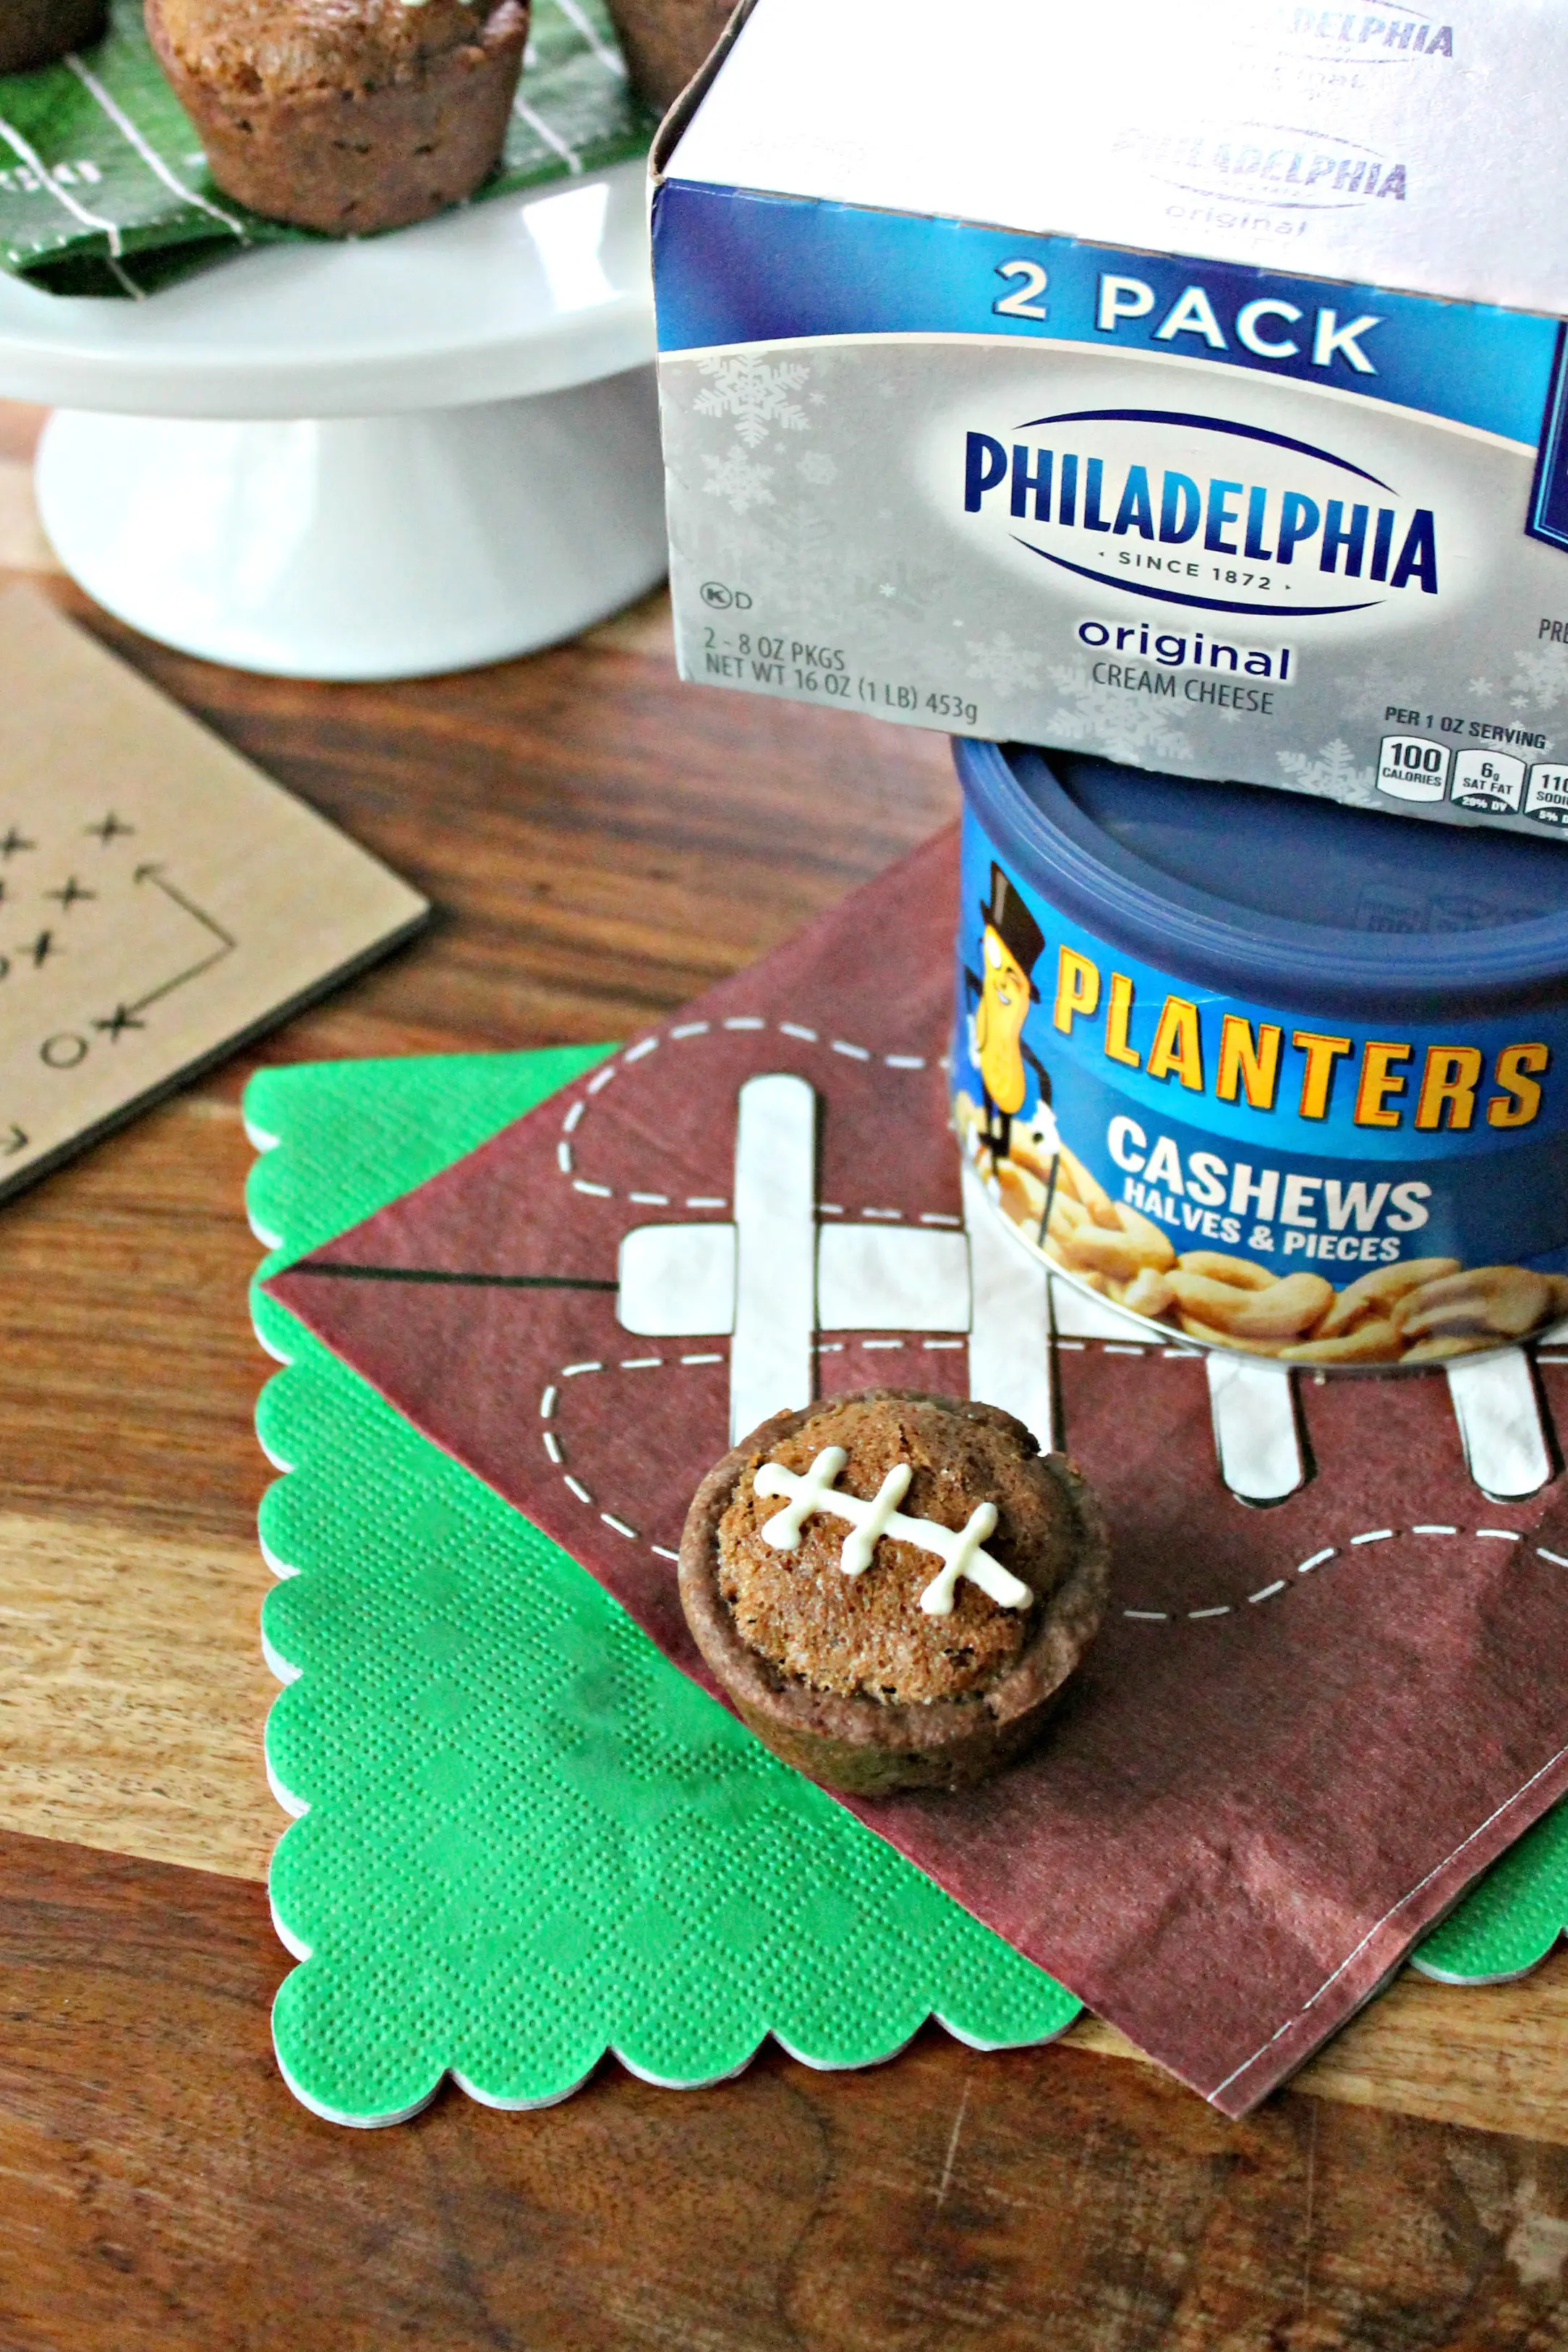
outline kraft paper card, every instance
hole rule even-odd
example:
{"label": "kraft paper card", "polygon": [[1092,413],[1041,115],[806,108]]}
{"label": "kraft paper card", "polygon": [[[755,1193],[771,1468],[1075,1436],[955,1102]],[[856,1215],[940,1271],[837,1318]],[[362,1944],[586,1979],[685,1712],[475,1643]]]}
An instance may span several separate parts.
{"label": "kraft paper card", "polygon": [[[1116,1547],[1115,1583],[1106,1628],[1037,1755],[965,1797],[900,1797],[850,1810],[975,1916],[1230,2115],[1245,2113],[1355,2010],[1465,1890],[1568,1789],[1568,1499],[1560,1473],[1525,1501],[1498,1504],[1476,1486],[1443,1374],[1300,1384],[1304,1483],[1274,1509],[1250,1508],[1224,1482],[1203,1356],[1047,1319],[1026,1261],[962,1187],[943,1106],[956,861],[944,835],[773,955],[578,1078],[449,1169],[273,1277],[267,1290],[426,1436],[584,1565],[693,1682],[705,1676],[678,1607],[673,1559],[689,1493],[728,1442],[732,1396],[756,1345],[714,1296],[710,1329],[693,1328],[692,1282],[661,1287],[649,1266],[700,1265],[735,1215],[740,1089],[757,1074],[798,1075],[819,1103],[818,1268],[832,1261],[838,1311],[816,1335],[819,1393],[889,1384],[991,1395],[1052,1423],[1106,1499]],[[969,1258],[967,1328],[931,1312],[930,1235],[961,1238]],[[1564,1406],[1563,1370],[1546,1349],[1537,1370],[1547,1411]],[[658,1740],[638,1739],[638,1770],[658,1787]]]}
{"label": "kraft paper card", "polygon": [[249,764],[27,588],[0,596],[0,1199],[404,939],[427,919],[428,904],[375,859]]}

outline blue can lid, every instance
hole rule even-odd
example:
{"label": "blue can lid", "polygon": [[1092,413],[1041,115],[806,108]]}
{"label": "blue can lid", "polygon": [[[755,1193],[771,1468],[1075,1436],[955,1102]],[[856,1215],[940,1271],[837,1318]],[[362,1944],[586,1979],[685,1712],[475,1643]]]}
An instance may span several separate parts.
{"label": "blue can lid", "polygon": [[1381,814],[1268,788],[1172,777],[1076,755],[955,738],[955,761],[967,798],[1016,875],[1087,930],[1174,975],[1218,991],[1286,1007],[1422,1019],[1557,1002],[1568,996],[1568,845]]}

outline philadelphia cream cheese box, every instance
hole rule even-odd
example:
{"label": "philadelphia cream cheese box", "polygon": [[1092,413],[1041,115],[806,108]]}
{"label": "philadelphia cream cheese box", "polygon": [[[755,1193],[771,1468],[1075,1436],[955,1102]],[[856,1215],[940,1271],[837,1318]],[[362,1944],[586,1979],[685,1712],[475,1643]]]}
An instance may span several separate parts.
{"label": "philadelphia cream cheese box", "polygon": [[1361,806],[1546,836],[1568,824],[1568,0],[1478,0],[1325,9],[1284,0],[755,0],[659,143],[653,232],[679,660],[690,678],[970,734],[1090,752],[1176,774],[1277,785]]}

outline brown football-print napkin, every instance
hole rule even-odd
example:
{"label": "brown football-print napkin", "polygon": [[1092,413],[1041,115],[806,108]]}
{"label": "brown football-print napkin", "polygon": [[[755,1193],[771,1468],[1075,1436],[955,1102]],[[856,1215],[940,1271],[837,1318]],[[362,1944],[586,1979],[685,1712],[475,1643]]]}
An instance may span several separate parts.
{"label": "brown football-print napkin", "polygon": [[[817,1224],[857,1239],[820,1245],[818,1314],[840,1313],[812,1338],[819,1394],[890,1384],[962,1393],[1031,1384],[1109,1507],[1117,1557],[1107,1625],[1038,1753],[975,1792],[858,1804],[859,1816],[971,1909],[1228,2115],[1244,2114],[1369,1998],[1418,1936],[1568,1785],[1568,1516],[1561,1475],[1524,1504],[1489,1502],[1470,1479],[1443,1374],[1301,1384],[1309,1477],[1274,1509],[1241,1504],[1218,1473],[1205,1360],[1183,1347],[1092,1338],[998,1343],[995,1234],[971,1232],[973,1329],[950,1305],[965,1209],[944,1107],[957,860],[945,835],[769,958],[649,1033],[450,1170],[271,1281],[270,1290],[429,1436],[466,1463],[597,1575],[684,1671],[705,1679],[677,1601],[674,1559],[689,1496],[729,1440],[731,1382],[743,1385],[764,1341],[722,1277],[735,1203],[739,1090],[760,1073],[804,1077],[817,1098]],[[1540,1376],[1559,1402],[1564,1373],[1548,1364]],[[1043,1280],[1017,1251],[1017,1284]]]}

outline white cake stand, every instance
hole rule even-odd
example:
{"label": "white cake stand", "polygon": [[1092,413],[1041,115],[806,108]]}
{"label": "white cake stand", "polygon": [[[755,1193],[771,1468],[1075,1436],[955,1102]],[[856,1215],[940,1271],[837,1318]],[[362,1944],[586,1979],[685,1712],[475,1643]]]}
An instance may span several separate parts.
{"label": "white cake stand", "polygon": [[144,301],[65,299],[0,279],[0,394],[57,405],[38,451],[37,490],[44,523],[64,565],[96,600],[147,634],[185,650],[252,670],[329,679],[392,678],[466,667],[519,654],[574,634],[648,590],[663,573],[666,556],[643,166],[636,162],[533,194],[479,205],[380,240],[267,247]]}

